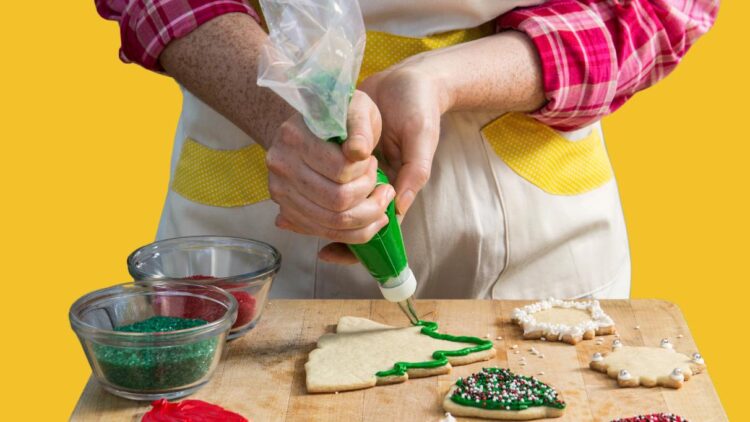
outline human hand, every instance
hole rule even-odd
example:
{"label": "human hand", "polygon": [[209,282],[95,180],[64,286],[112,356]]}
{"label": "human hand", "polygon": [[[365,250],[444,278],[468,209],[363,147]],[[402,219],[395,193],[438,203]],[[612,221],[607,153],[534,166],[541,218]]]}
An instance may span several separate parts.
{"label": "human hand", "polygon": [[[279,205],[280,210],[275,223],[277,227],[303,234],[317,236],[341,243],[366,243],[389,221],[384,211],[395,195],[392,185],[380,185],[375,187],[378,162],[372,155],[381,133],[381,117],[373,101],[361,91],[355,91],[350,103],[347,124],[348,138],[341,146],[319,139],[308,130],[301,116],[297,114],[282,124],[266,155],[266,161],[269,171],[269,190],[272,200]],[[341,263],[358,262],[344,245],[334,244],[323,249],[320,254],[322,260]]]}
{"label": "human hand", "polygon": [[417,57],[373,75],[363,81],[360,88],[370,96],[381,112],[383,120],[383,131],[381,139],[381,149],[386,162],[382,165],[393,182],[396,191],[396,208],[399,215],[405,215],[418,193],[429,180],[433,160],[439,137],[441,116],[447,101],[438,82],[418,66],[419,61]]}

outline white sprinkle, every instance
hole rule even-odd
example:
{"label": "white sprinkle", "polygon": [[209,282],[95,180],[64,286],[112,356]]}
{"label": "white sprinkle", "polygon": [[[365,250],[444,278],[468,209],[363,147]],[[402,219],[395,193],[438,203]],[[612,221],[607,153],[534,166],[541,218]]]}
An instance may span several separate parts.
{"label": "white sprinkle", "polygon": [[543,353],[542,355],[541,353],[538,357],[541,359],[545,358],[544,357]]}
{"label": "white sprinkle", "polygon": [[335,394],[338,395],[339,393],[340,392],[336,391]]}
{"label": "white sprinkle", "polygon": [[490,334],[488,332],[485,336],[485,338],[489,339],[490,338]]}
{"label": "white sprinkle", "polygon": [[640,325],[636,325],[634,328],[637,330],[640,330]]}
{"label": "white sprinkle", "polygon": [[546,338],[545,337],[541,337],[540,340],[542,341],[546,341]]}
{"label": "white sprinkle", "polygon": [[527,363],[525,362],[520,362],[521,367],[522,366],[526,366]]}
{"label": "white sprinkle", "polygon": [[541,376],[546,374],[542,371],[541,371],[536,375]]}
{"label": "white sprinkle", "polygon": [[679,334],[678,333],[677,338],[683,338],[684,337],[683,334]]}
{"label": "white sprinkle", "polygon": [[515,349],[514,354],[519,354],[520,353],[517,349],[516,351]]}
{"label": "white sprinkle", "polygon": [[497,340],[501,340],[504,338],[501,336],[499,336],[495,339]]}
{"label": "white sprinkle", "polygon": [[511,349],[516,349],[519,347],[517,346],[519,345],[515,344],[511,346]]}

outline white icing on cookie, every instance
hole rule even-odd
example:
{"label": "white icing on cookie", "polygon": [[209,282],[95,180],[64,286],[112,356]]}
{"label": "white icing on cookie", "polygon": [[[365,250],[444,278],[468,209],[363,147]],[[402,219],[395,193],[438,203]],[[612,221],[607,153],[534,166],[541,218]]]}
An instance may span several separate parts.
{"label": "white icing on cookie", "polygon": [[[541,332],[547,337],[554,336],[559,340],[568,335],[574,338],[582,337],[586,331],[593,331],[595,332],[601,328],[614,326],[614,322],[601,308],[599,302],[595,300],[589,301],[568,301],[551,298],[513,310],[512,318],[524,328],[524,334],[534,332]],[[574,325],[538,321],[533,314],[553,308],[574,309],[585,311],[589,314],[591,319]]]}
{"label": "white icing on cookie", "polygon": [[612,350],[614,350],[618,349],[622,347],[622,342],[618,339],[614,339],[612,345]]}
{"label": "white icing on cookie", "polygon": [[603,357],[601,353],[597,352],[593,354],[592,359],[593,362],[598,362],[603,361],[604,358]]}
{"label": "white icing on cookie", "polygon": [[671,380],[679,381],[681,382],[685,380],[685,378],[682,369],[678,368],[675,368],[670,375]]}
{"label": "white icing on cookie", "polygon": [[444,417],[440,419],[440,421],[438,422],[456,422],[457,420],[452,416],[450,412],[446,412]]}
{"label": "white icing on cookie", "polygon": [[705,361],[700,353],[697,352],[692,355],[692,361],[697,364],[704,365],[705,363]]}
{"label": "white icing on cookie", "polygon": [[662,348],[669,349],[673,349],[673,345],[672,344],[668,338],[664,338],[663,340],[662,338],[660,345]]}
{"label": "white icing on cookie", "polygon": [[624,369],[620,371],[618,375],[618,380],[626,381],[632,379],[632,376],[629,371],[628,371]]}

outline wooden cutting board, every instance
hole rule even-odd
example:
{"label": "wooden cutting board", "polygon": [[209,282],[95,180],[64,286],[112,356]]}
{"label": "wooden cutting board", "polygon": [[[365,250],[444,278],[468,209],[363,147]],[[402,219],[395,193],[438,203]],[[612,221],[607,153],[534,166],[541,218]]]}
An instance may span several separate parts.
{"label": "wooden cutting board", "polygon": [[[358,316],[393,325],[403,325],[407,322],[397,306],[383,301],[357,300],[273,300],[267,307],[259,325],[246,336],[230,343],[225,355],[213,378],[206,386],[191,397],[218,404],[256,421],[437,421],[444,415],[440,402],[457,377],[467,375],[485,366],[509,367],[517,373],[534,375],[558,389],[568,404],[565,416],[555,421],[609,421],[614,418],[654,412],[674,412],[694,422],[728,421],[708,373],[695,376],[680,390],[657,388],[621,389],[606,375],[588,369],[589,358],[596,351],[609,351],[613,336],[608,336],[601,346],[592,341],[584,341],[575,346],[560,343],[521,340],[521,329],[509,321],[512,309],[530,302],[522,301],[447,300],[417,300],[417,309],[424,319],[438,321],[441,332],[504,338],[495,342],[498,353],[495,360],[454,368],[450,374],[428,378],[410,380],[405,383],[337,394],[311,395],[305,392],[304,364],[318,337],[333,328],[342,315]],[[698,350],[682,315],[676,305],[657,300],[601,300],[604,309],[615,321],[622,340],[627,345],[658,345],[662,338],[669,337],[678,351],[690,354]],[[109,395],[90,378],[71,417],[72,421],[138,421],[150,406]],[[533,345],[545,358],[532,355],[527,350]],[[520,356],[526,356],[527,366],[520,366]],[[519,354],[513,354],[512,345],[518,345]]]}

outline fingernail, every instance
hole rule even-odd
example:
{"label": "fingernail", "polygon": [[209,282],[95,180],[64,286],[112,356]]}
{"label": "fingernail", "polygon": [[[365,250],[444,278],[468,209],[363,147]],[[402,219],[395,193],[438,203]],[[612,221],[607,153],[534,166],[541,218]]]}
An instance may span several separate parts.
{"label": "fingernail", "polygon": [[413,191],[407,190],[397,198],[396,202],[396,206],[398,214],[402,215],[406,213],[406,212],[412,204],[414,200],[415,196]]}
{"label": "fingernail", "polygon": [[387,199],[387,203],[389,203],[395,198],[396,192],[395,194],[395,189],[392,188],[394,187],[390,187],[388,190],[386,197]]}

